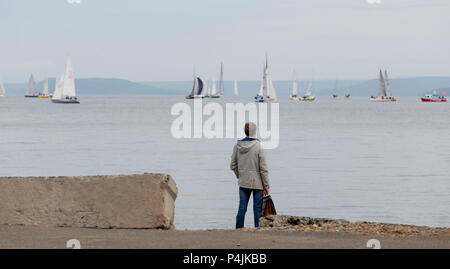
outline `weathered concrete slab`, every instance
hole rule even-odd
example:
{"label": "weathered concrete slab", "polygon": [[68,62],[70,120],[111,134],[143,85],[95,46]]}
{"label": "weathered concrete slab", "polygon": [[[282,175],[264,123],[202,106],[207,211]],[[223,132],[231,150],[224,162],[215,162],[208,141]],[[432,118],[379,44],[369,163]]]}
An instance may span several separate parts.
{"label": "weathered concrete slab", "polygon": [[178,192],[175,182],[169,175],[161,174],[145,174],[138,175],[98,176],[74,177],[5,178],[0,178],[0,225],[15,225],[53,227],[121,228],[126,229],[150,229],[155,228],[172,229],[174,221],[174,205]]}

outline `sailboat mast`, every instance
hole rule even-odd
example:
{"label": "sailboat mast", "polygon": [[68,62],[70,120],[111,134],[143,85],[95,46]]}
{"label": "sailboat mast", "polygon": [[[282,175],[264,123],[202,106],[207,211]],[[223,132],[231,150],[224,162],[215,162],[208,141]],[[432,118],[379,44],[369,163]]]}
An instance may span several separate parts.
{"label": "sailboat mast", "polygon": [[270,83],[268,62],[268,56],[266,52],[266,56],[265,71],[265,83],[264,96],[265,98],[269,96],[270,94]]}
{"label": "sailboat mast", "polygon": [[268,76],[267,63],[264,69],[263,82],[263,95],[265,99],[268,95]]}
{"label": "sailboat mast", "polygon": [[195,95],[196,81],[196,73],[195,68],[194,66],[193,79],[193,84],[192,93],[191,93],[193,97]]}
{"label": "sailboat mast", "polygon": [[298,83],[296,75],[296,71],[294,69],[293,85],[292,95],[295,96],[297,95],[298,87]]}
{"label": "sailboat mast", "polygon": [[221,67],[220,80],[219,91],[219,95],[223,95],[224,87],[224,75],[223,62],[221,62]]}

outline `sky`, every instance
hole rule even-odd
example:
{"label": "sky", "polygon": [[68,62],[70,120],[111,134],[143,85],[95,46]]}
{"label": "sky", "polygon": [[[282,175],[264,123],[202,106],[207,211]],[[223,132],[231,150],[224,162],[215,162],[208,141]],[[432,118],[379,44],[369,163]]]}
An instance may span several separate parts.
{"label": "sky", "polygon": [[377,77],[379,68],[388,69],[392,77],[431,76],[450,76],[450,0],[203,0],[0,0],[0,78],[6,82],[26,82],[31,72],[39,80],[46,76],[53,77],[62,73],[67,55],[71,55],[76,77],[81,78],[99,77],[106,78],[121,78],[137,81],[184,81],[192,79],[194,65],[197,74],[208,79],[219,78],[220,61],[224,62],[226,80],[259,80],[262,76],[262,67],[267,52],[273,80],[291,80],[294,68],[299,79],[365,79]]}

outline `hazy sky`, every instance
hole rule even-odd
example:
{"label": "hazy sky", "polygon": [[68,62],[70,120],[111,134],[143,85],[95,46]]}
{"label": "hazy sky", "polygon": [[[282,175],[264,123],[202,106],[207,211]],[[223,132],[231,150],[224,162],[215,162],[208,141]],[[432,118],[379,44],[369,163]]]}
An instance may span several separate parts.
{"label": "hazy sky", "polygon": [[377,68],[387,68],[393,77],[425,75],[450,75],[450,0],[228,0],[83,0],[78,4],[70,4],[73,0],[0,0],[0,78],[7,82],[25,82],[32,71],[39,80],[46,75],[53,77],[63,71],[66,55],[71,54],[76,77],[117,77],[136,81],[191,80],[194,64],[198,73],[208,79],[213,77],[218,78],[220,61],[224,61],[226,79],[256,80],[261,78],[265,51],[269,54],[272,77],[276,80],[291,79],[294,67],[299,79],[322,78],[361,79],[377,77]]}

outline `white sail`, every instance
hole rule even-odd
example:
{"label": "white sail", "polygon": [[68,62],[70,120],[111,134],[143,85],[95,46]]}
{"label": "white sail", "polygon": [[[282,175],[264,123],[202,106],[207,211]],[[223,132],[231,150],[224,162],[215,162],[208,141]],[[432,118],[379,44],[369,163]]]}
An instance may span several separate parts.
{"label": "white sail", "polygon": [[392,94],[390,84],[388,77],[388,74],[386,70],[385,71],[385,75],[384,80],[385,78],[386,92],[386,96],[388,97],[392,97]]}
{"label": "white sail", "polygon": [[269,91],[268,89],[269,85],[268,76],[268,71],[267,64],[264,70],[263,81],[263,95],[261,96],[267,97],[269,95]]}
{"label": "white sail", "polygon": [[66,63],[63,80],[63,87],[62,89],[63,97],[76,97],[75,82],[71,60],[71,57],[69,56]]}
{"label": "white sail", "polygon": [[269,101],[275,101],[277,100],[277,96],[276,94],[274,85],[269,72],[268,60],[267,53],[266,55],[265,74],[266,85],[265,86],[265,96],[268,97]]}
{"label": "white sail", "polygon": [[259,96],[264,96],[264,86],[265,80],[264,76],[265,72],[265,65],[263,65],[263,78],[261,82],[260,89],[258,95]]}
{"label": "white sail", "polygon": [[312,94],[312,92],[313,84],[312,79],[309,84],[308,88],[305,95],[306,97],[310,97]]}
{"label": "white sail", "polygon": [[202,92],[202,96],[208,95],[208,89],[209,89],[208,85],[206,81],[202,79],[202,80],[204,87],[204,92]]}
{"label": "white sail", "polygon": [[206,95],[204,96],[209,97],[211,96],[211,87],[208,85],[206,85]]}
{"label": "white sail", "polygon": [[43,95],[48,95],[49,93],[49,89],[48,78],[46,77],[44,81],[43,91]]}
{"label": "white sail", "polygon": [[296,73],[294,70],[293,86],[292,92],[292,96],[297,96],[298,88],[298,83],[296,75]]}
{"label": "white sail", "polygon": [[63,75],[58,79],[57,75],[55,78],[55,89],[53,94],[52,99],[56,100],[61,99],[63,99],[63,81],[64,75]]}
{"label": "white sail", "polygon": [[5,93],[5,89],[2,81],[0,78],[0,96],[4,96]]}
{"label": "white sail", "polygon": [[277,96],[274,85],[273,86],[273,82],[271,78],[269,76],[269,95],[268,95],[271,100],[271,101],[275,101],[277,100]]}
{"label": "white sail", "polygon": [[31,74],[28,84],[27,90],[26,93],[27,96],[34,96],[38,95],[36,93],[36,85],[34,80],[34,76]]}
{"label": "white sail", "polygon": [[237,97],[238,95],[238,83],[236,79],[234,82],[234,96]]}
{"label": "white sail", "polygon": [[217,95],[216,82],[217,81],[213,80],[212,84],[211,88],[212,86],[211,95],[213,96]]}
{"label": "white sail", "polygon": [[383,70],[380,70],[379,87],[379,95],[377,96],[382,97],[380,96],[385,96],[387,95],[386,90],[386,86],[382,71]]}
{"label": "white sail", "polygon": [[220,76],[219,89],[218,91],[219,95],[223,95],[224,89],[224,73],[223,64],[221,61],[221,69]]}

